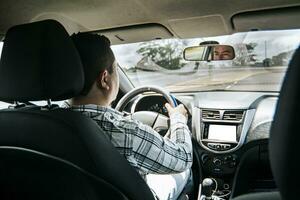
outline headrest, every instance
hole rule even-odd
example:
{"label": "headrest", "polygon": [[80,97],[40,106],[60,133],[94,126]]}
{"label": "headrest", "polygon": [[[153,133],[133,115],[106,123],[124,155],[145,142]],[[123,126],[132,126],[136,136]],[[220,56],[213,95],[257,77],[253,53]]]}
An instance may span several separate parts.
{"label": "headrest", "polygon": [[298,191],[298,185],[294,182],[300,180],[300,175],[299,171],[300,165],[300,158],[299,154],[300,150],[300,120],[299,116],[300,112],[300,48],[298,48],[291,61],[282,87],[271,131],[270,140],[270,156],[271,164],[276,183],[281,193],[282,199],[293,199],[297,196],[299,196]]}
{"label": "headrest", "polygon": [[83,87],[84,83],[83,69],[81,63],[80,57],[71,39],[65,29],[59,22],[52,20],[46,20],[37,22],[15,26],[9,29],[6,34],[3,47],[0,64],[0,100],[5,101],[30,101],[51,99],[54,100],[62,100],[70,98],[80,93]]}

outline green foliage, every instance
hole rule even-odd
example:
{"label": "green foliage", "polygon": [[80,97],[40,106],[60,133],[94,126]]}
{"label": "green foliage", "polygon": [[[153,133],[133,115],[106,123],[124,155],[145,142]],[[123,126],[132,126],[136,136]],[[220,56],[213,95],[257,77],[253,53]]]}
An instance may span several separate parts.
{"label": "green foliage", "polygon": [[138,53],[144,57],[152,58],[151,59],[152,61],[161,67],[166,68],[164,69],[175,70],[181,68],[183,65],[181,61],[182,59],[183,42],[179,40],[175,40],[169,39],[171,40],[158,41],[154,41],[142,43],[137,51],[137,53]]}
{"label": "green foliage", "polygon": [[246,48],[248,52],[249,60],[249,61],[254,62],[258,61],[257,60],[256,58],[257,54],[254,53],[255,48],[259,45],[256,43],[250,42],[252,43],[246,44]]}

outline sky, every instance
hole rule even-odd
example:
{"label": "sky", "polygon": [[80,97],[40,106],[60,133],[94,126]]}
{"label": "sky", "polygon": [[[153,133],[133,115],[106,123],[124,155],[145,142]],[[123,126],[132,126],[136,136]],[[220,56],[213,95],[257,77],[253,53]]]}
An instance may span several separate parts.
{"label": "sky", "polygon": [[[243,42],[244,43],[248,43],[252,42],[259,43],[255,50],[255,53],[258,54],[258,59],[260,60],[264,59],[265,45],[266,40],[267,52],[267,57],[271,57],[285,51],[296,49],[300,43],[300,29],[296,29],[294,30],[272,31],[262,31],[243,33],[238,33],[231,35],[222,36],[206,38],[202,38],[188,39],[187,41],[188,45],[193,46],[198,45],[200,42],[208,40],[214,40],[218,41],[222,44],[231,44]],[[134,66],[142,57],[136,51],[138,50],[140,43],[131,43],[133,44],[118,45],[112,46],[112,48],[120,65],[124,68],[129,68]],[[0,53],[2,50],[3,42],[0,42]]]}
{"label": "sky", "polygon": [[266,44],[267,52],[267,57],[271,58],[273,56],[277,55],[282,52],[296,49],[299,46],[300,42],[300,30],[298,29],[299,30],[279,31],[267,31],[266,30],[264,34],[259,34],[259,32],[252,32],[251,35],[248,34],[245,39],[246,44],[250,41],[252,41],[258,43],[258,47],[257,45],[255,52],[259,55],[258,58],[264,58],[265,50],[265,46]]}
{"label": "sky", "polygon": [[[249,43],[251,42],[258,43],[254,53],[258,54],[257,59],[262,61],[265,57],[265,43],[266,45],[267,53],[267,57],[271,58],[271,57],[279,54],[279,53],[295,49],[299,46],[300,42],[300,29],[296,29],[294,30],[268,31],[261,31],[242,33],[237,33],[232,35],[220,36],[216,37],[202,38],[188,39],[187,41],[188,45],[193,46],[198,45],[200,42],[208,40],[213,40],[217,41],[222,44],[230,44],[234,46],[233,44],[240,43]],[[124,68],[129,68],[133,66],[141,59],[141,55],[135,52],[139,47],[140,43],[131,43],[133,44],[118,45],[112,46],[112,48],[120,65]]]}
{"label": "sky", "polygon": [[136,52],[140,44],[141,43],[131,43],[133,44],[117,45],[112,46],[112,49],[120,66],[123,68],[129,68],[136,64],[142,57],[142,56],[137,53]]}

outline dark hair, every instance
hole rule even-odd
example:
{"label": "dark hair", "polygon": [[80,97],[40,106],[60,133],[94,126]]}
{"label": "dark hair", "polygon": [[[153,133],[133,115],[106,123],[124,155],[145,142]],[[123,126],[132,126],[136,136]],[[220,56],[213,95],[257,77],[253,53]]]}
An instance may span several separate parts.
{"label": "dark hair", "polygon": [[84,71],[85,82],[83,90],[81,91],[81,95],[86,96],[90,90],[98,75],[106,69],[109,73],[113,73],[113,63],[115,59],[114,55],[110,47],[110,41],[106,36],[90,33],[79,33],[71,35],[71,37],[80,55]]}

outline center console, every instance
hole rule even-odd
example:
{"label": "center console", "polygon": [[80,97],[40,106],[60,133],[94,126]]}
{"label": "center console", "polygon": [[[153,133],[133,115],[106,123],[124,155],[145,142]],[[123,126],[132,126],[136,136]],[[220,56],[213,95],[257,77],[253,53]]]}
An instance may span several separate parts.
{"label": "center console", "polygon": [[236,169],[239,159],[239,155],[237,151],[244,143],[255,113],[255,109],[235,110],[209,109],[204,108],[194,108],[193,113],[193,132],[195,137],[201,148],[200,153],[201,159],[201,163],[205,178],[211,178],[216,181],[220,190],[218,191],[230,191],[232,179]]}
{"label": "center console", "polygon": [[222,154],[232,152],[236,150],[242,146],[244,142],[251,124],[253,118],[255,113],[255,109],[249,110],[221,110],[207,109],[195,108],[195,112],[198,112],[192,116],[197,116],[197,122],[194,123],[195,127],[196,137],[200,145],[205,149],[211,152],[218,154]]}

